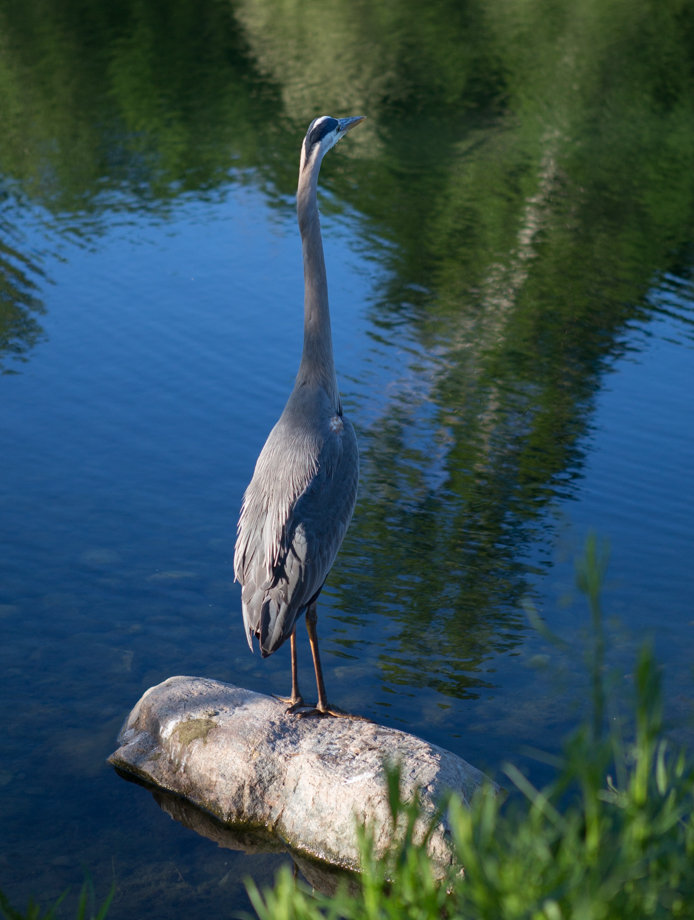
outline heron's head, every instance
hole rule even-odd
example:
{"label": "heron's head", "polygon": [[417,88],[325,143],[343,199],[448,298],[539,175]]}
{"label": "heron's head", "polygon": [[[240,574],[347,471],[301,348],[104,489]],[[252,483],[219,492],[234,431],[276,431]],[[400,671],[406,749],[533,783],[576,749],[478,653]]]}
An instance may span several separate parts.
{"label": "heron's head", "polygon": [[319,116],[312,121],[305,136],[302,147],[300,169],[302,173],[307,164],[314,163],[319,164],[325,154],[344,136],[355,126],[364,120],[365,116],[355,116],[338,119],[330,116]]}

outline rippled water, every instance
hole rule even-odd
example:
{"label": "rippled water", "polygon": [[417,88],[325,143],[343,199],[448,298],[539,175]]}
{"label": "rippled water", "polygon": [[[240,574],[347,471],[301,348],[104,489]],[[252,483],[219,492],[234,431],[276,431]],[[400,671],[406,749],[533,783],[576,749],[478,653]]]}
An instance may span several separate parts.
{"label": "rippled water", "polygon": [[[587,606],[575,587],[574,562],[591,530],[610,542],[611,558],[604,598],[613,665],[622,669],[625,696],[638,645],[651,636],[664,666],[668,713],[676,739],[691,743],[692,539],[694,444],[690,388],[694,338],[694,290],[685,216],[673,217],[678,191],[667,169],[627,200],[619,187],[619,124],[608,156],[582,172],[582,144],[573,138],[537,143],[492,119],[483,128],[463,105],[441,136],[446,155],[433,166],[430,121],[414,130],[412,115],[371,102],[368,122],[325,161],[321,197],[337,366],[344,402],[358,432],[362,458],[360,495],[353,524],[323,594],[319,622],[328,692],[336,704],[439,743],[494,774],[509,757],[541,781],[546,769],[525,756],[528,747],[554,750],[586,705]],[[148,686],[176,673],[200,674],[283,694],[289,683],[288,648],[264,661],[247,650],[232,569],[236,516],[255,458],[293,383],[301,347],[302,270],[292,194],[304,113],[284,120],[267,73],[271,42],[254,46],[248,7],[237,5],[249,45],[215,32],[230,61],[245,61],[235,91],[253,86],[260,104],[276,114],[269,129],[253,106],[224,118],[212,93],[198,101],[216,114],[204,139],[189,147],[164,117],[166,158],[104,129],[112,150],[94,187],[76,192],[77,164],[41,148],[41,195],[4,148],[1,244],[0,413],[0,684],[6,717],[0,768],[0,885],[17,905],[31,896],[51,900],[89,874],[101,896],[116,882],[113,916],[202,917],[247,906],[242,877],[268,882],[283,856],[236,854],[172,822],[146,792],[122,781],[105,763],[126,713]],[[523,609],[528,600],[576,652],[563,656],[540,639]],[[303,685],[312,686],[308,649],[301,643]]]}
{"label": "rippled water", "polygon": [[[39,215],[30,213],[22,231],[31,250],[45,252],[38,290],[45,307],[44,338],[19,373],[2,378],[3,694],[11,716],[3,746],[4,882],[20,892],[56,892],[87,870],[102,884],[115,877],[123,900],[156,913],[210,909],[219,895],[243,900],[239,877],[249,870],[264,879],[280,857],[239,858],[171,824],[144,794],[118,781],[105,765],[124,715],[145,688],[174,673],[205,674],[258,689],[287,690],[287,650],[264,662],[247,652],[231,570],[236,510],[255,456],[292,382],[300,346],[300,272],[293,214],[278,222],[257,193],[230,185],[215,203],[184,202],[166,222],[118,218],[96,245],[68,244],[46,232]],[[688,390],[693,346],[687,321],[692,306],[670,280],[651,292],[655,314],[623,332],[621,356],[606,369],[582,445],[583,463],[560,483],[513,566],[490,591],[500,603],[518,569],[553,628],[573,639],[586,627],[586,613],[573,588],[573,559],[590,527],[610,538],[613,549],[606,605],[621,621],[619,632],[630,651],[645,634],[654,634],[676,693],[689,675],[690,655],[682,634],[691,628],[690,491],[693,445]],[[426,609],[420,584],[415,605],[407,604],[410,583],[428,574],[402,576],[397,553],[427,556],[436,521],[416,522],[422,512],[406,488],[389,496],[388,544],[364,526],[362,506],[324,596],[322,630],[328,685],[339,704],[423,735],[492,770],[527,744],[553,748],[556,728],[566,727],[584,686],[565,661],[561,690],[532,665],[540,646],[517,608],[501,612],[459,602],[455,588],[435,586],[438,604],[450,596],[451,611]],[[357,218],[324,221],[333,292],[334,334],[346,402],[361,433],[368,490],[380,490],[371,455],[395,404],[420,397],[437,362],[396,331],[387,341],[369,320],[370,278],[357,255]],[[407,450],[425,449],[435,437],[424,403],[414,414]],[[426,485],[436,491],[440,461],[433,449]],[[476,603],[480,590],[474,569],[464,576]]]}

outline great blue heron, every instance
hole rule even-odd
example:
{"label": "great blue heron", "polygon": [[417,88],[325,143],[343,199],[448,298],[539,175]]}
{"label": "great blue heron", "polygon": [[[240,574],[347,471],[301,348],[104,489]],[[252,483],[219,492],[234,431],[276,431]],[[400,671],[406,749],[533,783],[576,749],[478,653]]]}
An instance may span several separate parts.
{"label": "great blue heron", "polygon": [[269,656],[289,637],[291,648],[292,687],[288,711],[299,711],[305,705],[298,688],[296,637],[296,622],[304,611],[317,682],[317,706],[311,709],[321,714],[343,714],[327,702],[317,642],[317,600],[351,520],[356,498],[359,467],[357,441],[353,427],[343,413],[334,366],[326,274],[317,202],[317,183],[323,157],[363,116],[340,118],[320,116],[310,124],[302,145],[297,195],[297,213],[302,242],[304,273],[304,347],[294,387],[258,458],[252,479],[245,492],[239,520],[234,562],[235,577],[242,586],[242,612],[249,645],[253,649],[253,637],[258,638],[262,657]]}

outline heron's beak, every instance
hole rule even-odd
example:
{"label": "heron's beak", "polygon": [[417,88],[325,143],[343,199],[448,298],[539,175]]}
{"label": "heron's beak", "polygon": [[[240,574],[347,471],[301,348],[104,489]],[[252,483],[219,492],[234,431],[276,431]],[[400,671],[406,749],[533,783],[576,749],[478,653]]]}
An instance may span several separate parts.
{"label": "heron's beak", "polygon": [[341,132],[346,132],[350,130],[365,119],[367,116],[354,116],[338,119],[340,126]]}

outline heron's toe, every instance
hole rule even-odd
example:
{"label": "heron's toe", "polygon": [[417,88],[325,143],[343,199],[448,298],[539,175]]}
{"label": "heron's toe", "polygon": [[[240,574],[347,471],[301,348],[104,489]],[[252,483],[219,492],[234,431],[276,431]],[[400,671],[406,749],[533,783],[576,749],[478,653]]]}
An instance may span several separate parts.
{"label": "heron's toe", "polygon": [[324,709],[317,706],[302,709],[296,712],[297,717],[317,717],[321,718],[325,717],[346,718],[361,721],[372,721],[366,717],[347,712],[329,704]]}
{"label": "heron's toe", "polygon": [[291,714],[301,714],[304,709],[308,709],[310,710],[314,708],[313,704],[307,703],[304,701],[302,696],[289,697],[285,697],[277,695],[273,695],[275,699],[287,705],[286,713]]}

